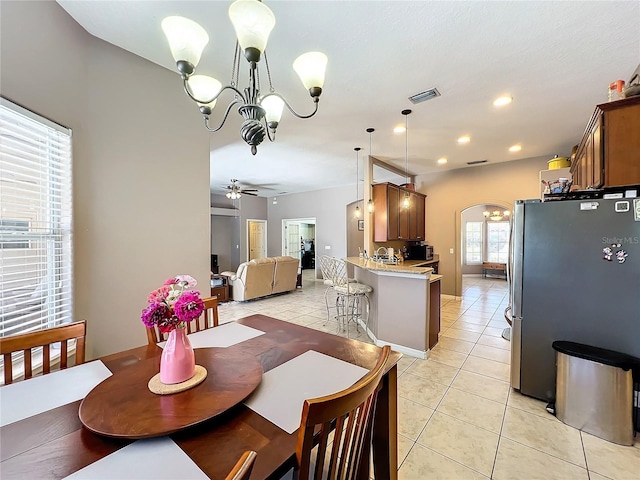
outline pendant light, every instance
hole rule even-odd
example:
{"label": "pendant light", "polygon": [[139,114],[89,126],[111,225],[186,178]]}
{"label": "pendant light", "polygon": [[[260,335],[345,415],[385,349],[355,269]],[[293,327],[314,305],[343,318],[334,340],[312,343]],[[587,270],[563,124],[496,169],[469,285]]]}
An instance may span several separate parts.
{"label": "pendant light", "polygon": [[[401,111],[401,114],[405,116],[405,179],[405,186],[408,186],[409,182],[408,169],[408,115],[413,112],[409,109]],[[402,203],[402,207],[406,209],[410,208],[410,193],[406,190]]]}
{"label": "pendant light", "polygon": [[[372,134],[375,130],[376,129],[370,127],[366,129],[366,132],[369,133],[369,157],[371,157],[371,153],[372,149],[371,147],[372,143]],[[370,214],[374,211],[374,205],[371,198],[369,198],[367,205],[367,209]],[[363,200],[364,198],[364,191],[363,192]],[[363,188],[364,189],[364,185]]]}
{"label": "pendant light", "polygon": [[356,147],[355,146],[354,151],[356,151],[356,206],[355,210],[354,215],[356,219],[359,219],[361,215],[361,212],[358,204],[359,200],[358,188],[359,178],[359,171],[358,167],[359,161],[359,152],[361,149],[360,147]]}

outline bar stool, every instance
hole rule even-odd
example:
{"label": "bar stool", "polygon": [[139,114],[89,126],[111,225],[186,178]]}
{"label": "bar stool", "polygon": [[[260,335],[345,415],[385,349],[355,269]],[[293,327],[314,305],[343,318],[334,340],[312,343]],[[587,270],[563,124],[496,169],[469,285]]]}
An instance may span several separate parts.
{"label": "bar stool", "polygon": [[347,273],[346,261],[333,257],[333,290],[337,293],[336,306],[338,323],[342,322],[343,330],[346,326],[348,339],[349,335],[349,321],[355,322],[357,332],[359,332],[358,324],[362,319],[362,300],[366,301],[367,307],[367,311],[366,322],[363,322],[366,334],[368,330],[369,310],[369,298],[366,296],[373,291],[371,286],[349,279]]}
{"label": "bar stool", "polygon": [[333,272],[334,268],[333,263],[333,258],[327,255],[323,255],[319,258],[319,262],[324,284],[327,287],[325,291],[324,297],[327,313],[327,320],[325,321],[325,325],[327,324],[330,318],[329,312],[330,308],[328,298],[329,291],[333,290],[333,278],[334,274]]}

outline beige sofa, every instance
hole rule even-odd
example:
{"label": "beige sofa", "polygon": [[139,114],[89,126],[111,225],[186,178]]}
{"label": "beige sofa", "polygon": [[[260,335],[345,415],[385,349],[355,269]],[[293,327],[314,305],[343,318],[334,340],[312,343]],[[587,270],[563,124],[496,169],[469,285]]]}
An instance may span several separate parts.
{"label": "beige sofa", "polygon": [[288,256],[256,259],[240,264],[236,272],[222,272],[229,280],[229,284],[232,289],[232,299],[236,301],[244,301],[279,293],[295,290],[299,265],[299,259]]}

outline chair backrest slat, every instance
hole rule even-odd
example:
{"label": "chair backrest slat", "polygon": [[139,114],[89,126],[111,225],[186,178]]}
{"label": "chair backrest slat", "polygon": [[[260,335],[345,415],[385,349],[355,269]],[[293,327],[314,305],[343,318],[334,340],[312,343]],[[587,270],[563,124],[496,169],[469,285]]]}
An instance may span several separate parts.
{"label": "chair backrest slat", "polygon": [[[303,409],[296,450],[297,469],[294,474],[301,480],[329,478],[334,479],[354,480],[359,477],[362,462],[368,462],[371,443],[372,420],[380,384],[390,352],[390,347],[385,345],[374,368],[354,385],[340,392],[328,396],[305,400]],[[333,441],[329,448],[327,438],[333,424],[335,429]],[[311,459],[315,447],[315,469],[311,468]],[[326,453],[330,453],[328,465],[324,465]]]}
{"label": "chair backrest slat", "polygon": [[[46,374],[50,373],[50,344],[49,346],[48,344],[43,346],[43,374]],[[65,361],[65,365],[66,367],[66,363]]]}
{"label": "chair backrest slat", "polygon": [[11,383],[12,381],[13,374],[12,370],[11,353],[6,353],[8,354],[3,354],[4,370],[4,383],[5,385]]}
{"label": "chair backrest slat", "polygon": [[24,365],[24,372],[25,379],[27,378],[31,378],[32,376],[32,363],[31,350],[29,349],[25,349],[24,351],[23,349]]}
{"label": "chair backrest slat", "polygon": [[66,368],[67,366],[68,348],[67,344],[67,340],[62,340],[61,343],[61,361],[60,359],[61,368]]}
{"label": "chair backrest slat", "polygon": [[5,384],[13,383],[13,366],[12,353],[19,352],[23,353],[24,378],[31,378],[33,374],[33,364],[32,357],[34,349],[42,348],[42,356],[43,362],[42,367],[43,375],[51,372],[51,359],[50,344],[61,343],[60,369],[68,368],[68,340],[76,339],[75,365],[84,363],[85,353],[86,321],[81,321],[47,329],[0,338],[0,352],[4,359],[4,380]]}
{"label": "chair backrest slat", "polygon": [[249,480],[255,461],[257,455],[255,451],[246,451],[240,458],[232,470],[230,471],[225,480]]}

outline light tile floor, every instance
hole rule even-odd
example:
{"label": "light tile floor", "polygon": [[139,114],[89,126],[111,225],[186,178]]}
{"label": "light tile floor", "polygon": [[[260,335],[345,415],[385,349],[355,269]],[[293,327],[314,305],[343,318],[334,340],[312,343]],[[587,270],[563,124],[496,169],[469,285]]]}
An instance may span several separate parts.
{"label": "light tile floor", "polygon": [[[632,447],[618,446],[565,425],[545,410],[545,403],[522,395],[511,389],[509,383],[510,343],[500,335],[507,325],[502,315],[507,302],[507,283],[501,279],[484,279],[478,276],[465,276],[463,280],[463,297],[442,296],[440,340],[427,360],[404,356],[398,364],[399,479],[404,480],[456,480],[460,479],[539,480],[640,480],[640,440]],[[219,305],[220,322],[228,322],[256,312],[319,330],[371,343],[366,335],[353,327],[342,333],[333,320],[326,324],[325,285],[314,279],[312,270],[304,270],[303,288],[288,294],[243,303],[235,302]]]}

